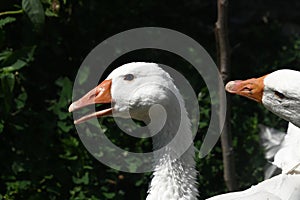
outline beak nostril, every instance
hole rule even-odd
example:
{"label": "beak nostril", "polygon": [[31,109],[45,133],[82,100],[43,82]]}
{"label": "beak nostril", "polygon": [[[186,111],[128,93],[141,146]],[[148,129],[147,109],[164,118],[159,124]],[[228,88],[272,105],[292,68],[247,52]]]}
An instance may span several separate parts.
{"label": "beak nostril", "polygon": [[95,93],[93,94],[88,98],[90,99],[94,98],[98,95]]}
{"label": "beak nostril", "polygon": [[242,90],[247,91],[249,91],[249,93],[252,89],[248,87],[246,87]]}

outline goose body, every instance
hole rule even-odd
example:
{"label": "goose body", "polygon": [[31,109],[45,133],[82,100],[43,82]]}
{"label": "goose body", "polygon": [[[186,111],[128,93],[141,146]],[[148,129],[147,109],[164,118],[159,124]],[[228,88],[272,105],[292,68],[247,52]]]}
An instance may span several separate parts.
{"label": "goose body", "polygon": [[207,199],[208,200],[300,200],[300,175],[291,175],[281,174],[266,180],[246,190],[237,192],[233,192],[220,195]]}
{"label": "goose body", "polygon": [[276,151],[273,164],[282,169],[282,173],[278,175],[268,179],[262,182],[243,191],[233,192],[220,195],[207,199],[208,200],[300,200],[300,175],[293,174],[286,174],[293,169],[293,173],[297,173],[300,168],[296,165],[299,161],[299,145],[300,129],[289,122],[288,132],[282,140],[281,143]]}
{"label": "goose body", "polygon": [[270,178],[281,173],[282,169],[281,171],[277,166],[272,164],[274,160],[275,155],[281,148],[284,139],[287,134],[288,133],[260,124],[259,123],[259,127],[260,131],[259,133],[260,139],[260,144],[263,149],[266,161],[267,161],[266,165],[264,167],[264,178],[265,180]]}
{"label": "goose body", "polygon": [[261,132],[260,130],[261,143],[264,149],[265,154],[265,158],[270,162],[269,167],[265,172],[265,179],[270,178],[276,170],[278,168],[282,170],[282,173],[299,173],[300,167],[296,165],[300,162],[300,153],[299,149],[300,145],[300,128],[289,122],[287,132],[285,133],[276,129],[261,125],[260,126]]}
{"label": "goose body", "polygon": [[[156,63],[148,63],[138,62],[123,65],[110,73],[110,74],[103,82],[80,99],[70,105],[69,110],[71,112],[91,104],[106,103],[111,103],[111,108],[99,111],[85,116],[75,121],[75,123],[81,123],[91,118],[96,117],[111,116],[125,118],[133,118],[145,122],[150,130],[150,133],[157,131],[157,123],[165,120],[165,124],[159,132],[152,137],[153,145],[154,150],[161,150],[154,153],[153,173],[153,177],[149,186],[147,200],[196,200],[198,195],[196,180],[197,174],[195,167],[193,139],[192,134],[190,120],[186,111],[184,101],[182,97],[169,74],[161,68]],[[154,105],[161,105],[167,113],[166,119],[158,112],[152,111],[152,118],[150,119],[149,114]],[[177,142],[166,145],[170,141],[176,136],[178,136]],[[180,124],[178,120],[183,121]],[[182,155],[178,154],[184,152]],[[173,94],[170,94],[171,90]]]}
{"label": "goose body", "polygon": [[284,138],[283,142],[281,144],[279,149],[275,155],[273,164],[277,166],[278,168],[282,169],[282,173],[300,173],[300,166],[297,165],[300,163],[300,128],[296,127],[293,123],[289,123],[287,133]]}

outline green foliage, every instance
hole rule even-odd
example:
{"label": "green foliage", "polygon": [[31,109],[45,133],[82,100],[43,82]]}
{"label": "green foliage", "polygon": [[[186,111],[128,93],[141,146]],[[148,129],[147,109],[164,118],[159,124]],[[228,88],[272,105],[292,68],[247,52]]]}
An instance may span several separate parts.
{"label": "green foliage", "polygon": [[29,19],[36,29],[40,30],[44,24],[45,22],[45,15],[42,3],[41,4],[40,0],[22,0],[22,8],[24,12],[25,12]]}
{"label": "green foliage", "polygon": [[[1,3],[0,24],[0,179],[0,199],[28,199],[32,200],[47,199],[95,200],[100,199],[145,199],[149,181],[150,173],[134,174],[113,170],[100,163],[85,149],[76,132],[71,114],[67,112],[71,101],[73,83],[77,70],[87,53],[100,42],[112,35],[130,28],[145,26],[162,26],[180,31],[192,37],[205,47],[211,55],[215,54],[215,42],[212,30],[216,17],[212,11],[216,9],[213,1],[193,1],[174,3],[167,7],[164,2],[142,1],[125,1],[105,2],[94,0],[83,1],[67,0],[27,0],[17,1],[5,0]],[[287,5],[289,13],[276,16],[260,23],[261,17],[258,12],[262,11],[262,15],[269,12],[274,13],[281,11],[280,7],[265,7],[252,2],[232,1],[230,15],[230,37],[233,48],[232,79],[241,79],[264,74],[276,69],[285,67],[299,70],[300,62],[300,40],[298,35],[282,33],[286,23],[296,23],[299,10],[291,3]],[[258,124],[262,123],[283,130],[287,127],[285,122],[255,103],[241,97],[232,96],[232,130],[237,169],[237,175],[240,188],[245,188],[262,180],[265,161],[259,145]],[[188,78],[198,94],[200,109],[200,121],[198,133],[195,139],[196,149],[200,148],[210,120],[210,98],[204,83],[188,63],[179,58],[165,57],[164,53],[145,50],[131,54],[114,62],[111,68],[126,62],[137,61],[162,61],[175,68]],[[219,142],[209,155],[202,159],[196,156],[200,196],[201,199],[226,191],[225,184],[221,179],[223,175],[222,154]],[[134,152],[142,152],[151,151],[151,140],[147,139],[138,140],[127,135],[117,128],[112,118],[100,119],[102,128],[108,138],[116,145]],[[142,164],[136,159],[126,159],[132,172]],[[92,72],[86,68],[80,79],[80,84],[85,84]],[[112,151],[110,155],[122,158]],[[104,156],[100,150],[98,156]],[[279,16],[285,16],[284,21]]]}
{"label": "green foliage", "polygon": [[7,24],[14,22],[16,19],[16,18],[11,17],[7,17],[3,19],[0,19],[0,29],[1,29]]}
{"label": "green foliage", "polygon": [[[17,111],[24,107],[24,101],[26,101],[27,95],[25,90],[20,83],[22,81],[22,77],[19,76],[19,70],[20,70],[27,65],[33,60],[33,56],[36,46],[30,47],[23,47],[20,49],[15,51],[9,50],[5,50],[0,53],[0,101],[2,102],[0,106],[0,111],[2,111],[3,115],[6,116],[13,110]],[[18,96],[14,98],[14,90],[20,90]],[[16,108],[13,108],[12,105],[15,105]],[[15,100],[16,104],[12,104]]]}

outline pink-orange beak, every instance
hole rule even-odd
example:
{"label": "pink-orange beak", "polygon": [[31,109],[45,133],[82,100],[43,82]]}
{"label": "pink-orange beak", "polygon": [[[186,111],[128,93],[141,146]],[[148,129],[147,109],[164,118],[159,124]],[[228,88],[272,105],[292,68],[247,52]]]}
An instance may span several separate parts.
{"label": "pink-orange beak", "polygon": [[259,78],[253,78],[246,80],[241,80],[231,81],[227,83],[225,87],[226,91],[227,91],[231,93],[240,95],[251,99],[261,103],[262,101],[264,86],[264,79],[266,76],[266,75]]}
{"label": "pink-orange beak", "polygon": [[[98,104],[111,103],[112,99],[111,94],[111,87],[112,81],[110,80],[104,80],[104,81],[81,98],[78,100],[72,103],[69,107],[69,112],[72,112],[79,109],[89,105],[96,104]],[[112,108],[110,108],[99,111],[86,115],[79,119],[74,121],[75,124],[78,124],[88,120],[89,119],[96,117],[107,116],[112,114]]]}

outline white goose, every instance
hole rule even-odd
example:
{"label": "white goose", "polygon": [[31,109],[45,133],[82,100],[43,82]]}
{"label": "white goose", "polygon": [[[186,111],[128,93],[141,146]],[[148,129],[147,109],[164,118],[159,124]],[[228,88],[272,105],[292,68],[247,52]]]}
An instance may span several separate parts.
{"label": "white goose", "polygon": [[254,78],[242,81],[232,81],[226,84],[226,89],[228,92],[244,96],[261,103],[269,110],[277,115],[299,127],[300,127],[300,87],[300,72],[292,70],[284,69],[283,70],[279,70],[261,77],[259,78]]}
{"label": "white goose", "polygon": [[[153,148],[158,149],[163,148],[162,153],[155,154],[154,172],[152,180],[149,187],[147,200],[196,200],[198,195],[196,180],[197,172],[195,169],[194,152],[194,146],[190,145],[183,155],[178,158],[177,151],[183,144],[193,144],[193,140],[190,121],[185,108],[183,99],[168,73],[160,68],[157,64],[140,62],[126,64],[114,70],[103,82],[80,99],[70,105],[69,110],[71,112],[91,104],[113,103],[111,108],[99,111],[83,117],[75,121],[75,123],[80,123],[94,117],[110,116],[111,115],[127,118],[131,117],[149,124],[149,116],[148,112],[151,106],[158,104],[162,105],[165,109],[168,116],[165,124],[161,132],[153,137]],[[179,133],[180,143],[165,148],[165,142],[174,138],[177,130],[173,130],[176,126],[176,117],[180,116],[184,123],[179,128]],[[167,88],[172,89],[177,97],[177,100],[168,93],[170,92]],[[158,115],[154,118],[159,121],[163,121],[162,116]],[[158,128],[149,126],[150,131]],[[130,116],[126,113],[130,110]],[[175,106],[179,102],[180,106]]]}
{"label": "white goose", "polygon": [[274,160],[274,164],[281,168],[284,173],[293,173],[292,171],[296,172],[300,170],[299,162],[300,164],[300,151],[295,150],[300,141],[300,134],[297,138],[297,133],[299,133],[300,121],[300,72],[292,70],[282,69],[258,78],[254,78],[242,81],[232,81],[226,84],[226,89],[228,92],[244,96],[261,103],[269,110],[277,115],[290,122],[287,136],[285,138],[283,145],[283,149],[276,154]]}
{"label": "white goose", "polygon": [[[300,91],[298,87],[300,84],[300,72],[289,70],[280,70],[256,79],[255,78],[242,81],[231,81],[226,85],[226,89],[228,92],[244,96],[256,101],[262,102],[265,107],[274,113],[300,127],[300,107],[298,106],[300,101]],[[265,199],[272,200],[300,200],[300,175],[293,175],[284,173],[264,181],[244,191],[229,193],[210,198],[209,200],[249,200]],[[278,151],[277,161],[274,162],[279,165],[284,159],[284,155],[282,156]],[[296,164],[289,172],[297,170],[298,165]],[[297,128],[295,126],[291,125],[291,129]],[[287,165],[281,165],[281,167],[287,167]]]}

